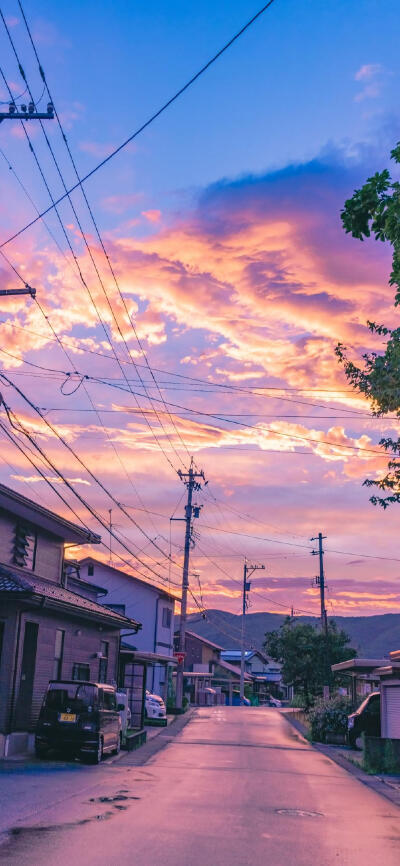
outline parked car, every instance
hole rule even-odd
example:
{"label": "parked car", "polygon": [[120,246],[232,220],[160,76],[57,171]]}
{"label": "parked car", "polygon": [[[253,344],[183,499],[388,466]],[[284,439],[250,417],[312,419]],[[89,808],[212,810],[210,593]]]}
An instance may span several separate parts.
{"label": "parked car", "polygon": [[167,715],[164,701],[159,695],[153,694],[146,690],[145,705],[145,717],[149,719],[166,719]]}
{"label": "parked car", "polygon": [[357,739],[364,733],[371,736],[380,736],[380,692],[371,692],[361,704],[356,711],[348,716],[348,740],[351,747],[355,748]]}
{"label": "parked car", "polygon": [[117,691],[116,695],[117,703],[117,708],[120,716],[121,724],[121,739],[124,740],[127,730],[130,726],[131,716],[131,711],[129,705],[128,696],[126,692]]}
{"label": "parked car", "polygon": [[50,681],[40,713],[35,736],[35,752],[38,757],[44,757],[51,748],[86,760],[91,763],[99,763],[105,753],[119,753],[121,738],[121,721],[117,706],[116,691],[111,685],[82,681]]}
{"label": "parked car", "polygon": [[272,696],[269,696],[266,702],[266,705],[272,707],[278,708],[282,707],[282,702],[278,699]]}
{"label": "parked car", "polygon": [[[237,706],[241,705],[240,697],[239,693],[233,693],[232,700],[232,704],[233,706]],[[244,697],[243,700],[243,705],[246,706],[251,706],[251,702],[248,698]]]}

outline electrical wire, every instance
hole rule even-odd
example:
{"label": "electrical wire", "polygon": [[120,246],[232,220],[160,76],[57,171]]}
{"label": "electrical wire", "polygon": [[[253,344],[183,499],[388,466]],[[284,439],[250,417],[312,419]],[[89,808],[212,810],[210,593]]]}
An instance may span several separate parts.
{"label": "electrical wire", "polygon": [[19,236],[37,222],[43,216],[67,197],[72,192],[84,183],[135,139],[161,115],[186,91],[247,31],[272,5],[275,0],[269,0],[255,15],[250,18],[230,40],[199,69],[197,73],[190,78],[176,93],[155,112],[132,134],[117,147],[113,149],[111,153],[100,162],[77,183],[68,189],[68,191],[58,198],[55,203],[49,207],[33,220],[27,224],[1,244],[1,247],[6,245]]}
{"label": "electrical wire", "polygon": [[[111,338],[107,331],[98,306],[80,267],[78,259],[74,251],[69,237],[64,226],[50,189],[30,138],[21,119],[21,124],[43,181],[51,201],[54,206],[59,223],[72,256],[81,282],[87,293],[115,357],[124,378],[131,392],[130,384],[120,363]],[[83,240],[109,308],[112,317],[139,379],[141,379],[140,374],[136,368],[135,363],[120,327],[92,252],[75,207],[68,192],[65,192],[78,225]],[[27,84],[30,95],[31,92],[12,37],[1,9],[0,15],[17,62],[20,73]],[[57,171],[65,190],[67,190],[62,173],[51,144],[44,127],[42,120],[38,120]],[[176,471],[163,446],[157,435],[154,431],[148,418],[144,416],[147,424],[165,457],[174,472]],[[10,93],[10,89],[4,74],[0,67],[0,73]],[[171,439],[171,446],[180,461],[184,464],[174,446]],[[158,417],[156,408],[155,413],[162,428],[165,429],[162,421]],[[134,399],[137,406],[141,410],[136,394]],[[17,270],[12,265],[14,272],[18,275]],[[151,404],[151,397],[147,397]]]}
{"label": "electrical wire", "polygon": [[[157,380],[150,365],[145,351],[131,316],[109,255],[107,251],[91,206],[78,172],[76,164],[52,96],[44,71],[39,58],[37,50],[22,4],[19,0],[19,5],[30,41],[38,64],[40,74],[44,83],[50,101],[54,106],[54,113],[69,157],[82,194],[108,267],[129,321],[144,361],[161,398],[164,402],[162,393],[158,385]],[[190,460],[190,455],[186,445],[165,403],[164,403],[166,411],[177,436],[186,452]],[[136,370],[135,362],[125,341],[123,341]],[[146,389],[143,381],[137,369],[136,371],[142,385]],[[146,390],[146,394],[149,400],[151,399]],[[120,330],[119,329],[120,336],[123,336]],[[106,288],[102,285],[104,292]],[[65,191],[66,188],[63,180]]]}
{"label": "electrical wire", "polygon": [[[113,502],[117,507],[129,520],[153,545],[162,556],[168,558],[168,557],[159,545],[152,541],[146,532],[128,512],[106,487],[86,465],[69,443],[60,435],[55,427],[47,420],[43,414],[32,402],[4,373],[0,373],[0,378],[11,386],[19,395],[39,416],[44,423],[64,446],[75,458],[85,471],[92,479]],[[41,451],[41,449],[26,430],[22,430],[23,433],[30,438],[34,447]],[[79,494],[73,489],[76,496],[82,500]],[[3,404],[7,412],[8,408],[3,400]],[[52,464],[55,471],[60,472]],[[173,565],[177,565],[174,561]]]}

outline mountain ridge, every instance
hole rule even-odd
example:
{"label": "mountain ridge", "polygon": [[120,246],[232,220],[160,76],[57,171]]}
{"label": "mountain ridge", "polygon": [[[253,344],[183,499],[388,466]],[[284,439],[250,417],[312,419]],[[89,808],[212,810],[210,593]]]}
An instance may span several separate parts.
{"label": "mountain ridge", "polygon": [[[343,628],[349,636],[351,644],[357,651],[360,657],[381,658],[388,656],[389,652],[400,648],[400,614],[376,614],[378,615],[352,617],[334,616],[328,618],[334,620],[339,628]],[[206,619],[199,619],[198,613],[188,616],[187,625],[188,629],[210,640],[226,649],[240,649],[242,616],[217,609],[213,609],[206,612]],[[266,613],[246,613],[246,647],[261,649],[266,631],[277,630],[285,619],[285,614]],[[297,622],[317,624],[319,618],[308,616],[295,616]]]}

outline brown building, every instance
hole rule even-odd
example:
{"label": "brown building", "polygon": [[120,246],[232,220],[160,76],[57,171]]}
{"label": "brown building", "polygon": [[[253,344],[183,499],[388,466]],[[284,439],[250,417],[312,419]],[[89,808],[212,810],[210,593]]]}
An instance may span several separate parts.
{"label": "brown building", "polygon": [[0,756],[26,749],[35,725],[46,688],[50,679],[79,679],[117,683],[120,629],[140,630],[139,623],[105,607],[95,601],[88,585],[87,598],[73,590],[73,580],[68,585],[67,571],[64,566],[64,544],[100,543],[99,536],[55,514],[0,483]]}

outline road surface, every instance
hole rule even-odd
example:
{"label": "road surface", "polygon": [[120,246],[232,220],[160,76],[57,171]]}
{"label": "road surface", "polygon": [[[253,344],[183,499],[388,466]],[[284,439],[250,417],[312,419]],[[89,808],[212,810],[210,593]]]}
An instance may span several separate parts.
{"label": "road surface", "polygon": [[272,864],[276,866],[334,866],[397,866],[400,862],[400,810],[306,743],[275,708],[218,707],[201,709],[175,738],[165,740],[166,746],[142,766],[136,766],[139,752],[128,755],[118,762],[104,761],[100,767],[82,767],[61,763],[34,765],[30,771],[12,769],[3,778],[6,784],[5,800],[0,805],[9,814],[8,835],[0,849],[0,862],[22,866],[81,866],[133,866],[239,866]]}

